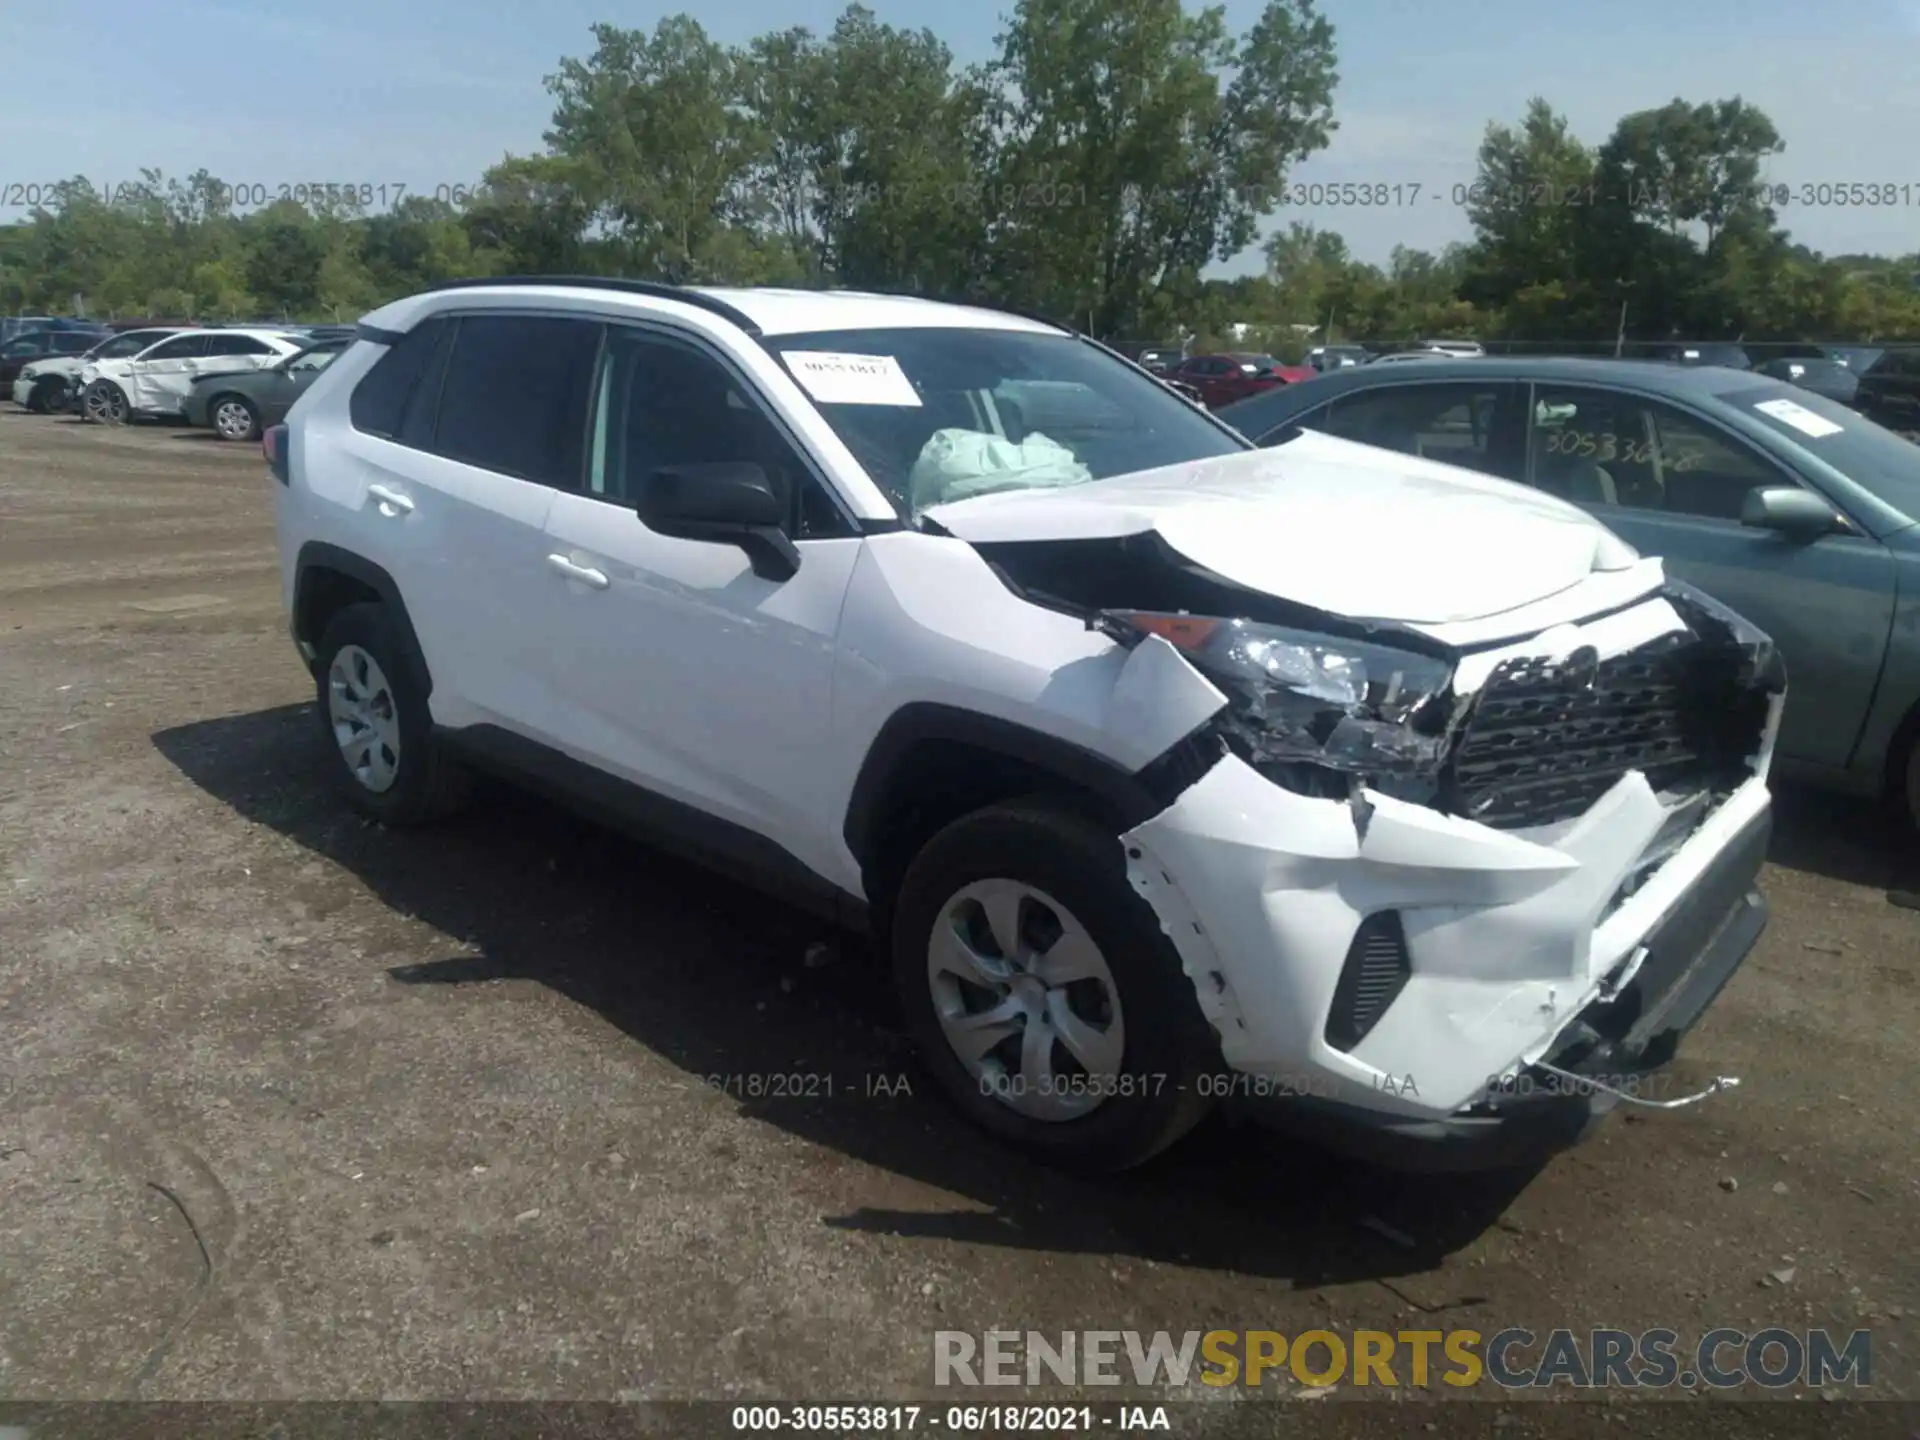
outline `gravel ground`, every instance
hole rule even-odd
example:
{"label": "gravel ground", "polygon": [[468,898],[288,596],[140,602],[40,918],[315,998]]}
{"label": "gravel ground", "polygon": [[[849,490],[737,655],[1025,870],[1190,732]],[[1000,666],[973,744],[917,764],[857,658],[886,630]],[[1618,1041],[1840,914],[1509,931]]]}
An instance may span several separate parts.
{"label": "gravel ground", "polygon": [[[397,836],[358,823],[325,793],[311,696],[280,616],[268,485],[256,453],[169,428],[105,429],[4,410],[0,433],[0,1399],[717,1398],[952,1399],[931,1386],[935,1329],[1475,1328],[1871,1328],[1875,1394],[1918,1399],[1920,1174],[1916,1169],[1920,915],[1886,901],[1919,870],[1903,838],[1862,808],[1786,793],[1767,877],[1774,924],[1682,1056],[1689,1078],[1738,1073],[1744,1087],[1686,1112],[1619,1119],[1535,1176],[1437,1180],[1386,1177],[1219,1118],[1148,1170],[1105,1185],[1070,1180],[1012,1159],[953,1120],[912,1066],[871,969],[813,921],[532,801],[505,794],[447,829]],[[703,1076],[805,1071],[830,1078],[832,1091],[772,1100],[722,1092]]]}

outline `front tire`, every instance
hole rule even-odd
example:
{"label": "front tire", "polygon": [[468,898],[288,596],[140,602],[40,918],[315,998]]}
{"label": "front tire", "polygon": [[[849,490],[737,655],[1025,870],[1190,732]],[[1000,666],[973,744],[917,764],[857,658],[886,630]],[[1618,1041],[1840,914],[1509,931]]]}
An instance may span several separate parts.
{"label": "front tire", "polygon": [[210,426],[221,440],[242,442],[258,440],[261,433],[260,416],[254,405],[243,396],[229,393],[216,396],[206,407]]}
{"label": "front tire", "polygon": [[125,393],[119,386],[108,380],[96,380],[87,388],[81,400],[84,418],[95,423],[118,426],[126,424],[131,416],[131,406]]}
{"label": "front tire", "polygon": [[458,810],[469,796],[470,777],[435,735],[425,695],[414,681],[410,658],[381,605],[366,603],[344,607],[325,627],[316,658],[317,708],[336,779],[348,804],[366,816],[396,829],[429,823]]}
{"label": "front tire", "polygon": [[40,381],[30,398],[39,405],[42,413],[53,414],[66,414],[75,408],[75,392],[71,381],[61,378],[51,378]]}
{"label": "front tire", "polygon": [[1110,1173],[1140,1164],[1183,1137],[1211,1108],[1198,1079],[1219,1062],[1218,1042],[1157,919],[1128,883],[1119,837],[1068,806],[1043,799],[982,809],[943,829],[912,862],[894,905],[892,946],[895,981],[909,1028],[936,1082],[969,1118],[1010,1144],[1052,1164]]}

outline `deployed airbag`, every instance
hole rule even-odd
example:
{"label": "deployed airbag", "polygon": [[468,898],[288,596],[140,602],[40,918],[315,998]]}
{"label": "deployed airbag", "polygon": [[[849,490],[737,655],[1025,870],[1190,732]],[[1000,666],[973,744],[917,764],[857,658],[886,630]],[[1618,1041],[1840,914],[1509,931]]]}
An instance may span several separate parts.
{"label": "deployed airbag", "polygon": [[1091,472],[1074,457],[1073,451],[1036,432],[1019,443],[985,432],[956,428],[938,429],[925,444],[909,475],[909,490],[914,511],[1003,489],[1044,489],[1083,484],[1091,479]]}

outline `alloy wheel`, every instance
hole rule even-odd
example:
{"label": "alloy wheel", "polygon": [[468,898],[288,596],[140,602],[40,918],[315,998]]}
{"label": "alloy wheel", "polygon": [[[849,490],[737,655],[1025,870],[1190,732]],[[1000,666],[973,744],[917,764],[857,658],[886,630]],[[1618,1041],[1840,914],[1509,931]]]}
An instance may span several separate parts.
{"label": "alloy wheel", "polygon": [[251,438],[255,427],[253,414],[245,402],[238,399],[228,399],[220,402],[215,408],[212,419],[215,430],[223,439],[241,441]]}

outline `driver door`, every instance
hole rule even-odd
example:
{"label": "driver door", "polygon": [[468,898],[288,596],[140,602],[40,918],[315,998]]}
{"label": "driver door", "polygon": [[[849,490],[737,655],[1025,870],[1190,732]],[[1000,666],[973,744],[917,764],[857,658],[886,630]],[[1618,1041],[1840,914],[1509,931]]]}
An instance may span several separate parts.
{"label": "driver door", "polygon": [[206,354],[210,336],[187,335],[163,342],[147,352],[143,358],[130,364],[127,385],[129,403],[135,411],[162,412],[178,411],[193,377],[195,363]]}
{"label": "driver door", "polygon": [[[828,741],[839,614],[862,542],[755,388],[715,354],[689,341],[636,327],[611,327],[596,386],[587,473],[578,491],[557,493],[547,517],[542,632],[557,735],[564,748],[648,790],[768,839],[821,874],[832,871],[822,757]],[[788,532],[801,556],[799,570],[785,579],[756,574],[747,554],[733,544],[677,538],[648,529],[633,507],[656,467],[722,461],[757,462],[789,506]]]}

